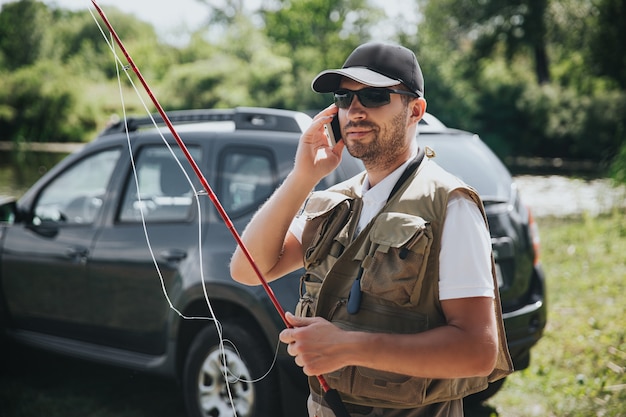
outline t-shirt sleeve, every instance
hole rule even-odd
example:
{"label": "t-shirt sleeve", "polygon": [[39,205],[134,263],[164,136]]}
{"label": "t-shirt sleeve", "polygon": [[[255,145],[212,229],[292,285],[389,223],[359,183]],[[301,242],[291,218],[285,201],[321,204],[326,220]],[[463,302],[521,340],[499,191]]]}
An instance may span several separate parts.
{"label": "t-shirt sleeve", "polygon": [[441,250],[439,260],[440,265],[439,292],[440,300],[464,298],[469,297],[494,297],[494,285],[491,273],[491,239],[480,210],[473,201],[460,193],[454,193],[448,204],[446,217],[444,221]]}
{"label": "t-shirt sleeve", "polygon": [[302,244],[302,238],[304,227],[306,223],[306,216],[300,214],[294,218],[288,230],[288,231],[292,233],[297,240]]}

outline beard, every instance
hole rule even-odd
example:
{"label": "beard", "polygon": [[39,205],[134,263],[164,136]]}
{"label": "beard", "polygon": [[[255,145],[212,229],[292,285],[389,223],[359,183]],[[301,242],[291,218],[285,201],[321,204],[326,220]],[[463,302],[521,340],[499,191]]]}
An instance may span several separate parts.
{"label": "beard", "polygon": [[408,145],[406,141],[407,125],[409,116],[407,111],[400,111],[392,118],[390,122],[382,126],[382,127],[368,121],[349,123],[346,125],[345,129],[352,127],[364,127],[372,129],[374,137],[371,141],[365,143],[360,141],[346,143],[346,147],[350,155],[361,160],[367,169],[372,169],[383,170],[393,166],[397,165],[397,156],[405,150]]}

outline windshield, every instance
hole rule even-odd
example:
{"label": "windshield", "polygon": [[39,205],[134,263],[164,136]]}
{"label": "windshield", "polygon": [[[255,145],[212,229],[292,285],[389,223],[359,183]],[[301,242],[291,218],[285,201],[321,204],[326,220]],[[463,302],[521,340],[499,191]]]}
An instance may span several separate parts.
{"label": "windshield", "polygon": [[498,158],[476,135],[449,133],[427,134],[422,133],[416,140],[421,147],[427,146],[435,150],[436,156],[433,160],[445,169],[452,173],[477,190],[483,201],[510,201],[512,177],[504,165]]}

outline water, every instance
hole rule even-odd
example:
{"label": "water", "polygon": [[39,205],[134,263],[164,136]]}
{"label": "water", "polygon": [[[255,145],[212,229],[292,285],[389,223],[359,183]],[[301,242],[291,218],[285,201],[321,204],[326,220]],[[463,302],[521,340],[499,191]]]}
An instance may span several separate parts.
{"label": "water", "polygon": [[599,179],[587,180],[556,175],[540,176],[523,175],[514,177],[524,201],[531,209],[535,217],[554,216],[561,217],[586,213],[593,216],[611,211],[615,207],[626,207],[626,186],[614,187],[609,179]]}
{"label": "water", "polygon": [[19,197],[33,184],[50,169],[64,158],[68,154],[64,153],[36,152],[23,152],[17,153],[0,151],[0,196],[10,196]]}

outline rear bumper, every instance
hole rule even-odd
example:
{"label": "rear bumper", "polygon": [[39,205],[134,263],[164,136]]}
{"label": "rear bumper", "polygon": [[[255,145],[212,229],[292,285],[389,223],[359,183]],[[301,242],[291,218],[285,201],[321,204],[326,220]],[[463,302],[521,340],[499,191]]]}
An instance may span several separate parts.
{"label": "rear bumper", "polygon": [[547,306],[545,294],[544,273],[539,264],[534,269],[534,283],[533,288],[529,297],[529,303],[515,310],[503,313],[503,318],[509,350],[514,364],[515,370],[519,370],[527,368],[529,364],[531,347],[537,343],[541,338],[547,322]]}

